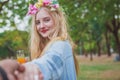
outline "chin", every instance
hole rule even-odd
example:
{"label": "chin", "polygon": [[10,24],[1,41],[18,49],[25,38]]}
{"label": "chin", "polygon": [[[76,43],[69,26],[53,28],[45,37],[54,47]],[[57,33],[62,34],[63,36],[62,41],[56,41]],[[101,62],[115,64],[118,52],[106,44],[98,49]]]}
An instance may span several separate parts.
{"label": "chin", "polygon": [[44,38],[48,38],[48,35],[40,35]]}
{"label": "chin", "polygon": [[49,34],[47,33],[40,33],[40,35],[44,38],[48,38]]}

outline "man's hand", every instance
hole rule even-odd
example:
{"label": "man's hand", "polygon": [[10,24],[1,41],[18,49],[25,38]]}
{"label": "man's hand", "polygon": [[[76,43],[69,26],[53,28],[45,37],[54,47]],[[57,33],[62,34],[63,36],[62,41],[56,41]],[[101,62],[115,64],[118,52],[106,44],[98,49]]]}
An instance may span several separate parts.
{"label": "man's hand", "polygon": [[0,60],[0,65],[5,71],[9,80],[16,80],[16,78],[14,74],[15,71],[17,70],[21,72],[24,71],[24,67],[17,62],[16,60],[6,59],[1,61]]}

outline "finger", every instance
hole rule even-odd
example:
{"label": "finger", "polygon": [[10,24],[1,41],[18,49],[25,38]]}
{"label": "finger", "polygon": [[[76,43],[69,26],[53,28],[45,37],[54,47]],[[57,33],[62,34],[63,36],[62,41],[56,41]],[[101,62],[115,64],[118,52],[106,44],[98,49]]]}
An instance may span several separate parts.
{"label": "finger", "polygon": [[19,71],[15,70],[14,74],[16,78],[16,80],[20,80],[21,78],[21,73],[20,75]]}
{"label": "finger", "polygon": [[34,80],[40,80],[38,74],[37,74],[35,75],[34,76]]}
{"label": "finger", "polygon": [[8,77],[9,80],[16,80],[16,79],[13,75],[9,74]]}
{"label": "finger", "polygon": [[19,74],[17,70],[15,70],[13,74],[14,74],[16,79],[19,80],[17,78],[18,74]]}
{"label": "finger", "polygon": [[16,69],[20,72],[24,72],[25,70],[25,66],[24,65],[20,65],[18,69]]}
{"label": "finger", "polygon": [[39,75],[39,80],[43,80],[44,78],[43,74],[41,72]]}
{"label": "finger", "polygon": [[23,66],[25,66],[25,76],[24,80],[34,80],[34,66],[31,64],[27,64]]}
{"label": "finger", "polygon": [[34,65],[32,65],[34,70],[33,71],[33,80],[38,80],[38,71],[39,71],[37,66],[33,64]]}
{"label": "finger", "polygon": [[38,66],[34,64],[33,66],[34,70],[34,80],[41,80],[39,78],[39,74],[40,72]]}

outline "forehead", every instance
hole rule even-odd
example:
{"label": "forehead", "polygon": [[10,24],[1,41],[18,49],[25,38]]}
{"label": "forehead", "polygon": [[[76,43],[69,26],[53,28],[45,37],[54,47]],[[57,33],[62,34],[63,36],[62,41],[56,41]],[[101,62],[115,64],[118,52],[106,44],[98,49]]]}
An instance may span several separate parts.
{"label": "forehead", "polygon": [[45,9],[43,8],[42,7],[36,15],[36,20],[45,18],[46,17],[51,17],[50,13],[47,13],[49,12]]}

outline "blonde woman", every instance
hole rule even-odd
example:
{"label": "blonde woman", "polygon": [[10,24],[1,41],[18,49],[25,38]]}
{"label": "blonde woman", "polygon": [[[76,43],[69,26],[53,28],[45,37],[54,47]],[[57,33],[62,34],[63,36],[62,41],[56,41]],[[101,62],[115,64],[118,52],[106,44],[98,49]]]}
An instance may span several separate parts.
{"label": "blonde woman", "polygon": [[65,17],[65,13],[61,10],[57,0],[38,0],[34,5],[30,5],[28,13],[30,16],[31,14],[33,18],[31,31],[30,46],[31,57],[32,61],[26,64],[25,65],[27,70],[28,66],[32,68],[31,69],[33,72],[34,74],[34,70],[30,65],[34,64],[38,67],[41,72],[43,76],[44,80],[76,80],[76,74],[78,70],[77,65],[76,59],[73,53],[73,49],[72,42],[69,35],[67,31],[67,26],[68,28],[67,22]]}

